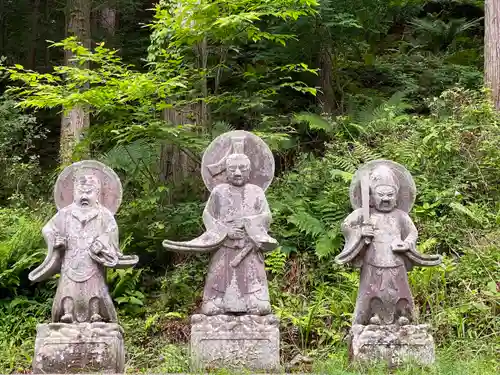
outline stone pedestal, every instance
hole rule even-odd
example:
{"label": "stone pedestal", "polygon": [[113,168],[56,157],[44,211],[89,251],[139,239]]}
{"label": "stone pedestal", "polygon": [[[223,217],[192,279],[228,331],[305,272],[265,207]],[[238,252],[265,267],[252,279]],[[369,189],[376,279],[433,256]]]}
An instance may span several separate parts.
{"label": "stone pedestal", "polygon": [[38,325],[35,346],[35,355],[33,361],[33,373],[89,373],[93,372],[106,373],[124,373],[125,354],[122,329],[117,323],[104,323],[82,323],[76,324],[54,323]]}
{"label": "stone pedestal", "polygon": [[394,367],[406,362],[411,362],[423,365],[428,365],[433,363],[435,359],[435,347],[433,338],[428,325],[407,325],[403,326],[393,325],[353,325],[350,332],[349,355],[351,360],[357,362],[387,362],[389,366]]}
{"label": "stone pedestal", "polygon": [[191,362],[193,371],[203,371],[220,368],[233,369],[244,369],[255,371],[275,372],[280,370],[280,358],[279,347],[280,343],[279,326],[279,319],[273,315],[260,316],[254,315],[244,315],[240,316],[226,315],[207,316],[203,315],[193,315],[191,319]]}

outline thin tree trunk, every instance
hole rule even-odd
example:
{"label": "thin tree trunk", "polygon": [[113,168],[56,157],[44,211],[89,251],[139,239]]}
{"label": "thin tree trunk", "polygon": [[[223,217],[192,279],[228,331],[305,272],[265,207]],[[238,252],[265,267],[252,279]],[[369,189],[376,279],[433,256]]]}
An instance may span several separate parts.
{"label": "thin tree trunk", "polygon": [[40,4],[40,0],[34,0],[33,5],[31,19],[31,38],[30,45],[27,62],[26,66],[32,69],[36,69],[36,54],[38,38],[39,13]]}
{"label": "thin tree trunk", "polygon": [[4,53],[5,53],[5,40],[4,35],[6,27],[5,26],[5,21],[4,21],[6,17],[5,13],[5,7],[4,0],[0,0],[0,51]]}
{"label": "thin tree trunk", "polygon": [[491,90],[492,99],[496,109],[500,110],[500,1],[496,0],[485,0],[485,29],[484,56],[485,86]]}
{"label": "thin tree trunk", "polygon": [[334,91],[333,86],[333,70],[332,57],[330,49],[325,43],[321,48],[319,54],[319,66],[320,70],[319,75],[319,86],[321,91],[318,95],[318,99],[322,112],[329,114],[333,113],[336,109],[336,104]]}
{"label": "thin tree trunk", "polygon": [[[69,164],[72,160],[73,153],[78,143],[82,140],[84,133],[90,126],[89,116],[82,107],[76,107],[70,110],[68,114],[63,114],[61,125],[60,148],[60,160],[62,164]],[[67,36],[76,36],[85,47],[90,48],[90,22],[91,0],[68,0],[67,5],[67,14],[66,18],[67,24]],[[65,55],[65,64],[71,64],[72,53],[66,50]],[[87,156],[89,149],[82,151],[81,156]]]}
{"label": "thin tree trunk", "polygon": [[102,27],[106,32],[109,36],[114,36],[116,31],[117,11],[113,6],[113,5],[110,1],[110,4],[102,9],[100,13],[100,22]]}

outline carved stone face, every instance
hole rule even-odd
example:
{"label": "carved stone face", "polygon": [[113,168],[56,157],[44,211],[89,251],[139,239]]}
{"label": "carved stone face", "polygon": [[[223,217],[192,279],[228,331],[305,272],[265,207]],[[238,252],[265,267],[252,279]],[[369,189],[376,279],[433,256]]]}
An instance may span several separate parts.
{"label": "carved stone face", "polygon": [[230,155],[226,161],[226,174],[228,182],[235,186],[243,186],[248,182],[250,174],[251,167],[249,158],[245,155],[241,154],[233,154],[235,155]]}
{"label": "carved stone face", "polygon": [[98,201],[99,192],[99,188],[100,184],[98,179],[93,176],[81,176],[75,181],[74,192],[74,202],[79,206],[85,208],[95,207]]}
{"label": "carved stone face", "polygon": [[397,202],[397,193],[396,189],[392,186],[384,185],[375,187],[372,191],[371,189],[372,199],[376,210],[383,212],[389,212],[393,210],[396,206]]}

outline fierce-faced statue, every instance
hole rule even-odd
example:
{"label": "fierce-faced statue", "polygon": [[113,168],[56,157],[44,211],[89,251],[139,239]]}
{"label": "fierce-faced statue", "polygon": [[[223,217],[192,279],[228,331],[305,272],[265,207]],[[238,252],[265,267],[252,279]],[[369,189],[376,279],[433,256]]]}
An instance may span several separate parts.
{"label": "fierce-faced statue", "polygon": [[355,210],[345,220],[342,225],[342,230],[346,239],[344,250],[336,259],[339,264],[350,263],[361,268],[360,283],[353,324],[365,325],[369,324],[384,325],[392,324],[405,325],[414,322],[414,304],[408,281],[407,273],[414,266],[433,266],[442,263],[439,256],[425,256],[416,252],[417,230],[408,214],[413,204],[416,191],[412,177],[403,166],[388,160],[376,160],[365,165],[358,170],[351,185],[351,201]]}

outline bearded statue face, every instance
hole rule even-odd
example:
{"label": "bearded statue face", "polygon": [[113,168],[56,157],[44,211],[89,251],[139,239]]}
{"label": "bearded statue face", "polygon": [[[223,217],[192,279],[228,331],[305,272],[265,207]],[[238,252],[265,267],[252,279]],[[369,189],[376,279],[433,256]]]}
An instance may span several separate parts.
{"label": "bearded statue face", "polygon": [[371,190],[372,199],[375,209],[382,212],[390,212],[396,207],[397,203],[397,192],[395,187],[386,185],[380,185]]}
{"label": "bearded statue face", "polygon": [[82,176],[77,178],[75,182],[74,193],[74,201],[78,206],[86,208],[94,207],[97,205],[99,196],[100,188],[100,183],[98,179],[94,176]]}

